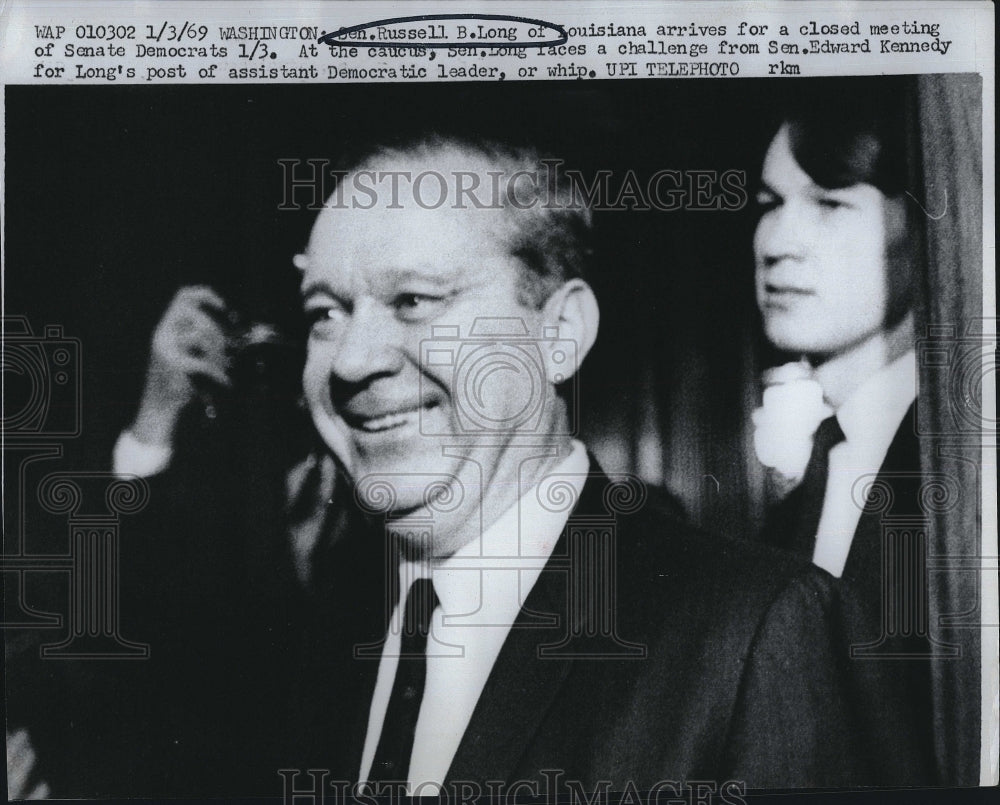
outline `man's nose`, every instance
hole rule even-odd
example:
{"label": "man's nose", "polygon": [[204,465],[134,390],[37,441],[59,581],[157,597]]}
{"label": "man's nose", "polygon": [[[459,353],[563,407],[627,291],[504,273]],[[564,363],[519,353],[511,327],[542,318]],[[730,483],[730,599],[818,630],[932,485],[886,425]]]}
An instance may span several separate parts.
{"label": "man's nose", "polygon": [[378,306],[369,300],[357,303],[354,310],[347,318],[331,353],[330,372],[336,379],[346,384],[358,384],[377,376],[394,374],[399,371],[403,360],[395,321],[389,316],[380,316]]}
{"label": "man's nose", "polygon": [[762,263],[767,266],[772,266],[784,260],[801,260],[805,252],[805,242],[808,225],[802,216],[792,206],[784,205],[769,212],[759,223],[757,235],[757,247]]}

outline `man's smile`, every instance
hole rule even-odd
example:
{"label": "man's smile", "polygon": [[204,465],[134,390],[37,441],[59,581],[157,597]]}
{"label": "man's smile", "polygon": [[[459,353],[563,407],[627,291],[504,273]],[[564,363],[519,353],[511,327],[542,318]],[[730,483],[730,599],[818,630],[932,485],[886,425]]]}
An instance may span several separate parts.
{"label": "man's smile", "polygon": [[394,430],[416,424],[421,414],[433,410],[441,404],[438,399],[429,399],[418,405],[397,405],[349,406],[338,411],[341,417],[350,428],[368,433],[377,433]]}

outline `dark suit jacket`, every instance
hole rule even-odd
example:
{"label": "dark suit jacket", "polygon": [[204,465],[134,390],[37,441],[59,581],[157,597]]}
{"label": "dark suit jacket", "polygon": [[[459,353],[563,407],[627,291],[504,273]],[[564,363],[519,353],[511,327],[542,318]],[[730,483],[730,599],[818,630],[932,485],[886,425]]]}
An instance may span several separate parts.
{"label": "dark suit jacket", "polygon": [[[603,779],[619,790],[631,783],[644,790],[661,780],[705,779],[746,781],[754,787],[798,787],[847,784],[855,767],[839,714],[842,706],[826,631],[815,624],[824,620],[829,588],[816,568],[768,549],[698,534],[668,514],[643,508],[631,513],[614,510],[615,485],[599,470],[591,475],[547,566],[532,590],[497,660],[448,772],[449,782],[536,781],[542,794],[579,783],[589,791]],[[310,692],[296,719],[299,742],[283,759],[291,768],[329,768],[334,779],[356,780],[379,655],[357,660],[351,647],[379,643],[392,602],[384,596],[384,552],[370,550],[386,542],[372,534],[364,544],[347,545],[334,573],[317,604],[316,635],[305,642],[304,676],[295,688]],[[572,593],[597,578],[612,579],[588,603]],[[545,770],[559,770],[562,779],[547,786]],[[344,688],[322,683],[331,677],[346,680]],[[831,670],[828,677],[805,671],[815,666]],[[592,553],[603,538],[607,553]],[[571,584],[582,570],[584,585]]]}
{"label": "dark suit jacket", "polygon": [[[901,532],[918,533],[923,516],[920,500],[921,479],[919,449],[911,406],[893,438],[859,521],[841,579],[830,578],[837,663],[847,691],[853,734],[862,763],[855,783],[865,785],[931,786],[938,783],[933,747],[930,654],[935,650],[926,636],[926,599],[909,598],[903,590],[904,583],[912,590],[927,590],[926,570],[914,557],[896,549]],[[905,613],[916,620],[905,622],[897,618]],[[897,609],[887,607],[895,599]]]}
{"label": "dark suit jacket", "polygon": [[[589,478],[569,522],[501,651],[448,773],[448,781],[538,781],[543,794],[611,781],[614,790],[633,785],[644,791],[660,780],[738,780],[752,787],[798,787],[849,784],[856,768],[825,627],[830,590],[821,572],[806,562],[763,547],[698,534],[668,513],[616,503],[622,490],[597,471]],[[150,660],[112,668],[89,686],[86,702],[74,710],[79,723],[38,746],[44,775],[61,795],[281,795],[280,769],[329,769],[331,780],[356,780],[382,636],[392,604],[385,583],[396,572],[378,524],[356,520],[349,536],[329,548],[309,590],[295,584],[280,527],[256,510],[251,520],[239,516],[232,538],[212,534],[231,502],[186,512],[188,498],[163,494],[177,505],[169,529],[151,517],[141,541],[123,551],[123,619],[132,636],[152,643]],[[355,656],[358,646],[374,647],[366,660]],[[597,598],[573,597],[589,585]]]}

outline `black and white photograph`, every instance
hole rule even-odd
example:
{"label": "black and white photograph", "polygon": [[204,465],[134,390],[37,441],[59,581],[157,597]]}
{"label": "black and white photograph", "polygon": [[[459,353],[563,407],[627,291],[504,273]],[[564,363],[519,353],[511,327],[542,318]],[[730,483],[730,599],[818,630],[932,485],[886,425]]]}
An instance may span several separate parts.
{"label": "black and white photograph", "polygon": [[970,788],[989,778],[988,680],[995,671],[996,506],[995,297],[984,250],[984,115],[993,116],[992,79],[973,72],[888,75],[302,83],[4,84],[3,253],[3,614],[7,792],[10,799],[264,798],[278,802],[372,802],[432,795],[448,801],[749,802],[757,792]]}

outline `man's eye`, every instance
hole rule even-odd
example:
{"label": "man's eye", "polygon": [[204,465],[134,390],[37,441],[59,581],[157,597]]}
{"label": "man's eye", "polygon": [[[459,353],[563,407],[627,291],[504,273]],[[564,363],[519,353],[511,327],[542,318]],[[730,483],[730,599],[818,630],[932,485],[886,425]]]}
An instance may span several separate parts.
{"label": "man's eye", "polygon": [[837,210],[846,207],[847,205],[839,199],[827,197],[820,197],[817,202],[820,207],[827,210]]}
{"label": "man's eye", "polygon": [[305,315],[308,326],[312,330],[334,321],[339,317],[339,309],[332,307],[318,307],[305,310]]}
{"label": "man's eye", "polygon": [[429,316],[441,309],[445,302],[443,297],[432,296],[416,293],[404,293],[395,297],[392,304],[398,315],[405,320],[410,320]]}

